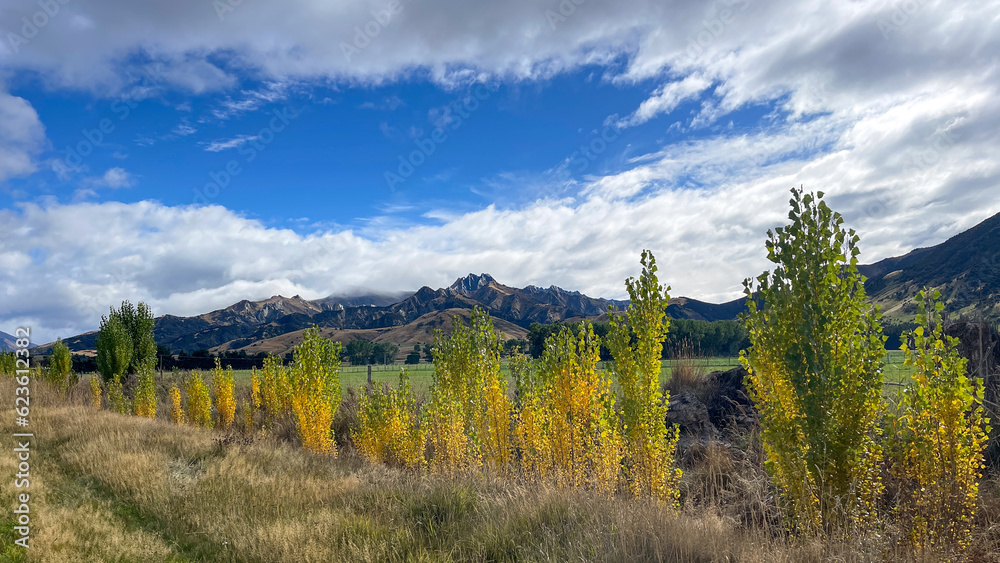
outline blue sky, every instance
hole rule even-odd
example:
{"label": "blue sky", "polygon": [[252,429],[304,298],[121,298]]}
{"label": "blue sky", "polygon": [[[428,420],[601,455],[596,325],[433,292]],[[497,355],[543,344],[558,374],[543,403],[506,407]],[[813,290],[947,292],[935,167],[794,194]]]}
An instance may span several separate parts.
{"label": "blue sky", "polygon": [[765,270],[764,233],[784,221],[790,187],[821,190],[862,236],[863,258],[869,262],[937,243],[999,212],[1000,68],[1000,1],[847,2],[722,0],[704,3],[657,0],[510,0],[487,4],[445,0],[300,1],[291,5],[193,0],[151,5],[120,0],[74,0],[45,7],[36,3],[0,5],[0,222],[0,331],[31,324],[44,340],[91,330],[107,307],[127,299],[150,302],[157,314],[190,315],[277,294],[307,297],[445,286],[468,272],[487,272],[508,285],[557,285],[597,296],[624,297],[623,278],[637,272],[640,251],[652,249],[674,294],[719,302],[740,296],[743,279]]}
{"label": "blue sky", "polygon": [[[64,164],[8,183],[4,204],[50,195],[63,203],[82,200],[134,202],[152,198],[168,206],[215,203],[270,224],[306,233],[331,226],[365,228],[374,216],[407,223],[434,223],[435,211],[465,212],[493,203],[516,207],[538,196],[523,178],[570,180],[617,170],[630,155],[644,154],[666,144],[703,135],[702,130],[688,135],[668,128],[678,117],[662,116],[635,128],[605,130],[608,118],[629,113],[648,96],[650,83],[614,85],[600,79],[601,67],[584,68],[528,84],[498,80],[446,89],[418,76],[392,85],[342,88],[304,84],[277,88],[274,83],[244,82],[238,91],[186,96],[169,93],[133,100],[128,93],[109,99],[76,92],[54,93],[30,75],[7,83],[11,93],[32,103],[45,127],[52,149],[41,154]],[[113,169],[127,171],[126,189],[100,190],[87,188],[87,179]],[[746,111],[730,117],[743,130],[757,129],[760,112]],[[400,176],[400,158],[418,163],[410,177]],[[691,100],[674,111],[681,116],[698,111],[699,101]],[[241,170],[235,177],[225,171],[233,160]],[[234,110],[229,107],[247,100],[252,109]],[[432,135],[438,127],[446,134],[439,143]],[[449,111],[453,121],[443,122]]]}

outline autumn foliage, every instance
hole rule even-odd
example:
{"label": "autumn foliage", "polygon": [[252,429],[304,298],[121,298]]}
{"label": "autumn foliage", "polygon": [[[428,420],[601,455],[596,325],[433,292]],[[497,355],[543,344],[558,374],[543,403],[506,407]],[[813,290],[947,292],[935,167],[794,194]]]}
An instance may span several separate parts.
{"label": "autumn foliage", "polygon": [[412,467],[422,466],[425,462],[424,452],[425,438],[424,431],[418,420],[419,415],[411,391],[409,376],[406,370],[401,370],[398,388],[394,389],[386,384],[375,384],[366,388],[359,402],[359,428],[352,433],[355,446],[364,457],[373,462]]}
{"label": "autumn foliage", "polygon": [[234,394],[234,385],[233,372],[231,366],[224,370],[221,366],[220,360],[216,358],[216,365],[213,371],[212,385],[215,398],[215,402],[218,413],[218,420],[219,426],[223,429],[229,429],[235,420],[236,402]]}
{"label": "autumn foliage", "polygon": [[288,387],[290,391],[292,408],[303,447],[316,453],[336,455],[337,451],[332,431],[332,421],[341,401],[341,388],[339,379],[341,344],[322,337],[317,326],[304,331],[302,343],[293,350],[294,361],[288,372]]}
{"label": "autumn foliage", "polygon": [[983,382],[967,377],[967,360],[959,355],[957,339],[944,335],[940,292],[924,292],[918,294],[917,327],[910,336],[910,344],[903,343],[907,364],[917,368],[912,381],[902,394],[898,410],[892,418],[895,433],[891,445],[893,474],[902,482],[902,497],[898,510],[912,543],[918,549],[939,548],[959,552],[968,546],[973,520],[976,514],[979,482],[984,468],[983,452],[991,429],[983,407]]}

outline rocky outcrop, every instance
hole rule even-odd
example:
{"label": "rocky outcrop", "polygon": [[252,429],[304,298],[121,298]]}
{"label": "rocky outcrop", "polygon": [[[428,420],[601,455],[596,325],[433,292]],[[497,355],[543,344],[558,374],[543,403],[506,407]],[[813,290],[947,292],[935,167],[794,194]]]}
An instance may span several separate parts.
{"label": "rocky outcrop", "polygon": [[757,424],[758,418],[756,410],[745,386],[745,382],[748,372],[742,367],[737,367],[729,370],[712,372],[706,376],[704,396],[706,406],[711,422],[719,428],[727,428],[733,426],[742,427]]}
{"label": "rocky outcrop", "polygon": [[693,439],[705,441],[715,438],[718,434],[717,429],[710,419],[706,405],[691,393],[680,393],[670,397],[666,421],[669,428],[676,424],[680,427],[682,440],[689,440]]}
{"label": "rocky outcrop", "polygon": [[678,425],[680,430],[679,450],[683,452],[694,444],[705,444],[718,438],[724,431],[738,431],[755,427],[758,423],[757,413],[749,397],[744,383],[747,372],[741,366],[730,370],[713,372],[706,375],[696,394],[691,392],[680,392],[670,397],[666,419],[668,426]]}

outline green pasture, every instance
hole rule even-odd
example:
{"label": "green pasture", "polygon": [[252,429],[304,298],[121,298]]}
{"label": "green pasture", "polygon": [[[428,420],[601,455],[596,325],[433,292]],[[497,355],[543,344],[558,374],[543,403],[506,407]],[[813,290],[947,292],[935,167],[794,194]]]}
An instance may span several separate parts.
{"label": "green pasture", "polygon": [[[372,365],[372,381],[380,383],[384,382],[396,386],[401,368],[408,370],[412,389],[415,395],[427,395],[432,381],[435,366],[430,363],[425,363],[406,365],[399,363],[387,365]],[[661,384],[668,381],[675,366],[682,362],[693,367],[706,374],[715,371],[727,370],[740,365],[737,357],[713,357],[678,360],[663,360],[660,377]],[[907,381],[913,369],[903,365],[903,351],[896,350],[887,352],[884,371],[888,391]],[[353,389],[357,390],[367,383],[367,366],[346,366],[342,367],[340,377],[343,390]],[[249,386],[252,370],[238,370],[234,372],[236,385]],[[606,368],[606,362],[600,362],[599,369]],[[505,363],[501,370],[509,375]]]}

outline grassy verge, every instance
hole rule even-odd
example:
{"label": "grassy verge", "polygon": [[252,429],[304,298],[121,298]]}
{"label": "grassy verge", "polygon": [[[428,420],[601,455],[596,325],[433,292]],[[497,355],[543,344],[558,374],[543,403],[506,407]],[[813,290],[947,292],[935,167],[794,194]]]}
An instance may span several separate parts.
{"label": "grassy verge", "polygon": [[[759,441],[751,434],[688,449],[680,459],[685,469],[682,512],[621,496],[606,499],[584,492],[538,484],[519,477],[475,474],[434,475],[367,464],[355,456],[348,442],[337,459],[307,454],[288,441],[263,433],[232,435],[94,410],[82,405],[87,393],[83,382],[63,400],[35,382],[32,423],[36,438],[32,459],[32,548],[26,555],[11,545],[13,536],[0,516],[0,561],[248,561],[252,562],[325,561],[848,561],[913,559],[893,544],[900,531],[886,528],[881,536],[801,541],[786,536],[762,462]],[[995,480],[983,486],[983,504],[970,561],[996,561],[1000,540],[1000,517]],[[0,455],[0,473],[11,477],[15,471],[13,455]],[[12,411],[4,409],[0,429],[8,435],[14,431]],[[0,490],[5,508],[13,506],[10,486]],[[2,395],[11,397],[9,380],[0,381]]]}

